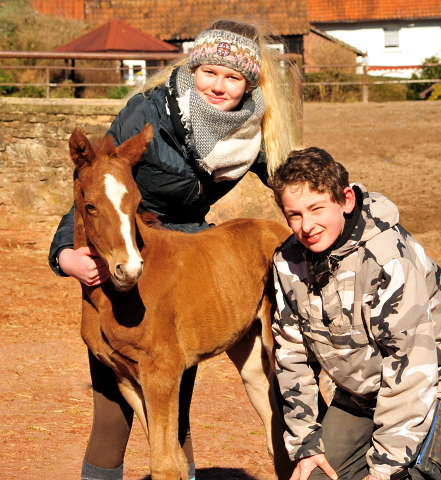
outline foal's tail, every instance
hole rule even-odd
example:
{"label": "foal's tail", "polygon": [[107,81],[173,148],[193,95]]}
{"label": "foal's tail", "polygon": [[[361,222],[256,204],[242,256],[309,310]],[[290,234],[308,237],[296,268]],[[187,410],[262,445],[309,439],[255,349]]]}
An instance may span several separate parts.
{"label": "foal's tail", "polygon": [[261,231],[266,231],[265,240],[266,240],[265,255],[267,262],[267,269],[262,300],[259,315],[262,327],[262,342],[269,359],[271,367],[275,373],[275,349],[274,340],[272,332],[272,320],[276,307],[276,296],[274,283],[273,262],[273,257],[275,252],[285,241],[289,237],[291,233],[286,227],[277,222],[270,222],[266,221]]}
{"label": "foal's tail", "polygon": [[275,371],[275,360],[274,353],[275,348],[273,335],[272,332],[272,320],[275,310],[276,302],[272,269],[271,271],[270,269],[263,296],[259,314],[262,328],[262,343],[267,353],[272,370]]}

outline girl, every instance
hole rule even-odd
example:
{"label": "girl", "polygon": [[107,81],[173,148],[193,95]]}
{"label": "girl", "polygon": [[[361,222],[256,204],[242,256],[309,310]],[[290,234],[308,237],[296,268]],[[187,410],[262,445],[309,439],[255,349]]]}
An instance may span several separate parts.
{"label": "girl", "polygon": [[[295,91],[269,46],[269,42],[254,26],[222,19],[213,24],[196,38],[189,58],[163,70],[149,80],[142,90],[134,95],[112,123],[109,132],[117,145],[140,132],[147,122],[154,127],[154,137],[139,165],[134,169],[133,174],[143,198],[142,206],[157,214],[165,228],[193,233],[210,227],[204,219],[211,206],[235,186],[249,170],[255,172],[266,185],[270,175],[296,144],[297,124],[294,113],[299,100],[295,96]],[[94,393],[94,423],[83,463],[82,480],[122,480],[123,460],[133,418],[133,411],[119,393],[113,371],[102,364],[89,352],[91,374]],[[98,286],[109,277],[108,267],[92,247],[73,249],[74,211],[74,207],[63,217],[50,248],[49,263],[56,274],[74,277],[88,286]],[[195,471],[189,425],[189,410],[196,371],[193,367],[185,373],[181,384],[179,422],[180,440],[189,463],[189,478],[194,479]]]}

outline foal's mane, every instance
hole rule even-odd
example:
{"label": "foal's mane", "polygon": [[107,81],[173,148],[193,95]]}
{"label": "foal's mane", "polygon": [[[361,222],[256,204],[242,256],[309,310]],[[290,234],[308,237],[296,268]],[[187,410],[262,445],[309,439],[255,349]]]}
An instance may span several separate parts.
{"label": "foal's mane", "polygon": [[159,229],[163,228],[162,225],[161,221],[158,219],[157,215],[152,212],[148,210],[146,210],[141,206],[139,206],[136,213],[144,224],[148,227],[151,228]]}
{"label": "foal's mane", "polygon": [[113,141],[113,135],[107,135],[104,137],[98,138],[93,140],[92,147],[94,152],[96,156],[107,156],[112,157],[116,156],[116,147]]}

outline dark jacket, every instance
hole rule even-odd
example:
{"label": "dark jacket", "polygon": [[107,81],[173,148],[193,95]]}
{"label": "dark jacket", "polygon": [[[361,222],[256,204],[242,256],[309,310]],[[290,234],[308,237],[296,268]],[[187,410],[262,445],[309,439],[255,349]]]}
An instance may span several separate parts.
{"label": "dark jacket", "polygon": [[[141,161],[133,170],[134,178],[142,195],[144,207],[156,213],[166,228],[194,233],[209,227],[204,218],[212,204],[228,193],[240,179],[215,183],[210,175],[197,169],[189,152],[185,145],[183,127],[179,117],[177,101],[169,95],[166,87],[161,86],[145,94],[138,94],[131,98],[115,119],[107,133],[113,135],[115,144],[119,145],[136,134],[140,133],[146,123],[150,123],[154,130],[154,137]],[[52,242],[49,255],[49,263],[53,271],[58,275],[64,275],[58,264],[58,254],[65,248],[73,248],[74,220],[74,206],[62,219]],[[257,174],[266,185],[268,179],[265,158],[263,150],[256,159],[250,170]]]}

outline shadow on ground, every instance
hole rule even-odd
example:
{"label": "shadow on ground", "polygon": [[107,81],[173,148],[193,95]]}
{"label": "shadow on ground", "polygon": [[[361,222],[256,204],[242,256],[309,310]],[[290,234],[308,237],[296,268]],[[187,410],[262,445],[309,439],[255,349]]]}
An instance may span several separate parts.
{"label": "shadow on ground", "polygon": [[[252,476],[240,469],[234,468],[221,468],[217,467],[213,468],[196,469],[196,476],[197,480],[256,480],[257,477]],[[151,476],[149,475],[140,480],[151,480]]]}

